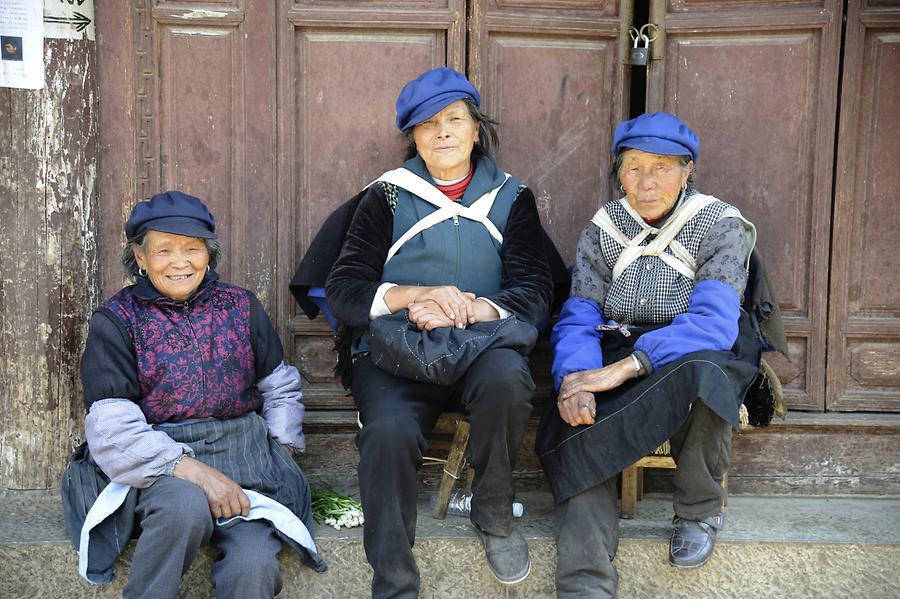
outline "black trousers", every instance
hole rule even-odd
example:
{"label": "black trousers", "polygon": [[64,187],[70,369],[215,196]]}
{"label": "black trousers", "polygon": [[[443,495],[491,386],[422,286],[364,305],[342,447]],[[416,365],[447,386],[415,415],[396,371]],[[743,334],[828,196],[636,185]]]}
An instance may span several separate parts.
{"label": "black trousers", "polygon": [[361,356],[353,363],[352,391],[363,427],[357,438],[360,459],[358,474],[364,515],[364,546],[367,558],[373,568],[372,597],[418,597],[419,575],[412,551],[415,538],[416,510],[416,479],[427,445],[425,440],[444,409],[460,409],[467,415],[470,425],[468,460],[475,471],[471,519],[476,528],[495,535],[506,536],[510,534],[512,523],[511,507],[514,497],[512,473],[532,408],[534,385],[525,358],[515,351],[507,349],[489,349],[480,355],[461,379],[451,386],[441,386],[398,378],[373,365],[366,354]]}
{"label": "black trousers", "polygon": [[[595,599],[615,597],[619,577],[612,562],[618,546],[618,513],[616,503],[616,476],[558,504],[555,511],[558,562],[556,575],[557,597],[561,599]],[[732,427],[701,401],[694,401],[689,414],[670,439],[672,454],[676,462],[673,503],[675,514],[688,520],[701,520],[721,510],[724,502],[723,476],[730,466]]]}

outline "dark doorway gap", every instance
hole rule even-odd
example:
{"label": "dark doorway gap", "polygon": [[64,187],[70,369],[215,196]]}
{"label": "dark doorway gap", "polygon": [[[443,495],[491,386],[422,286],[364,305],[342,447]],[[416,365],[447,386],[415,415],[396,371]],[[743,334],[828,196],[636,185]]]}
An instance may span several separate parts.
{"label": "dark doorway gap", "polygon": [[[647,67],[639,66],[632,66],[630,80],[630,97],[629,114],[630,118],[643,114],[646,110],[647,78]],[[633,26],[639,29],[643,25],[649,22],[649,0],[634,0],[633,5]]]}

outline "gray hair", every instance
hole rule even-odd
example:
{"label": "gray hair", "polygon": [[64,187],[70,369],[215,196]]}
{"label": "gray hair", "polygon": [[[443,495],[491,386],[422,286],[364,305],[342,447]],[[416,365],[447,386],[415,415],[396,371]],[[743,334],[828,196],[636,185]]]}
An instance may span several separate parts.
{"label": "gray hair", "polygon": [[[134,253],[135,248],[143,253],[146,249],[146,240],[148,229],[140,230],[134,237],[127,240],[122,253],[122,263],[126,275],[129,279],[134,280],[139,276],[139,268]],[[210,269],[215,269],[218,265],[222,255],[221,244],[218,239],[213,239],[201,238],[204,243],[209,255],[209,265]]]}
{"label": "gray hair", "polygon": [[[624,147],[616,156],[611,170],[610,177],[613,187],[617,189],[621,189],[621,184],[619,178],[619,172],[621,168],[625,151],[632,148]],[[694,170],[692,170],[687,179],[685,191],[685,195],[689,196],[696,191],[694,181]],[[690,155],[678,155],[679,165],[683,170],[692,160]]]}
{"label": "gray hair", "polygon": [[[482,156],[493,157],[493,153],[499,145],[499,136],[497,130],[499,123],[485,114],[469,99],[464,99],[465,104],[472,119],[478,124],[479,130],[478,140],[475,144],[472,151],[472,158],[476,160]],[[404,161],[416,156],[418,152],[412,133],[415,125],[404,130],[403,134],[407,137],[408,143],[405,154]]]}

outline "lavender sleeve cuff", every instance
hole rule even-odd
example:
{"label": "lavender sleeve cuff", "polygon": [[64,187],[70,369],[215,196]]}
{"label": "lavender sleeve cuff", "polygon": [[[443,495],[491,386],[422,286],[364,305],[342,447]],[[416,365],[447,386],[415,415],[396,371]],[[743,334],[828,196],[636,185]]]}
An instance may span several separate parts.
{"label": "lavender sleeve cuff", "polygon": [[112,481],[140,488],[146,488],[161,476],[171,475],[179,460],[185,455],[194,456],[189,446],[175,441],[165,433],[152,429],[137,404],[128,399],[120,398],[107,398],[93,403],[85,420],[85,429],[88,446],[94,461]]}

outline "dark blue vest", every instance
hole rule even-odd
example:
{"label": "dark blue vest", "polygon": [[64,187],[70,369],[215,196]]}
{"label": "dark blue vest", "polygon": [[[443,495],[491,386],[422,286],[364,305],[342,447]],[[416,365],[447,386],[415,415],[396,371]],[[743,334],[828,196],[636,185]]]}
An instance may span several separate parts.
{"label": "dark blue vest", "polygon": [[[490,235],[483,223],[460,217],[456,221],[449,219],[437,224],[408,240],[384,267],[381,281],[404,285],[454,285],[463,291],[470,291],[480,297],[493,294],[501,290],[502,265],[500,256],[501,244]],[[436,210],[435,206],[399,187],[393,222],[392,244],[417,222]],[[477,161],[472,179],[460,201],[464,206],[469,206],[483,195],[503,182],[505,174],[490,158],[482,157]],[[519,191],[519,181],[510,177],[498,193],[488,216],[503,236],[510,211]],[[421,158],[417,156],[405,162],[403,166],[434,186],[434,182]]]}

